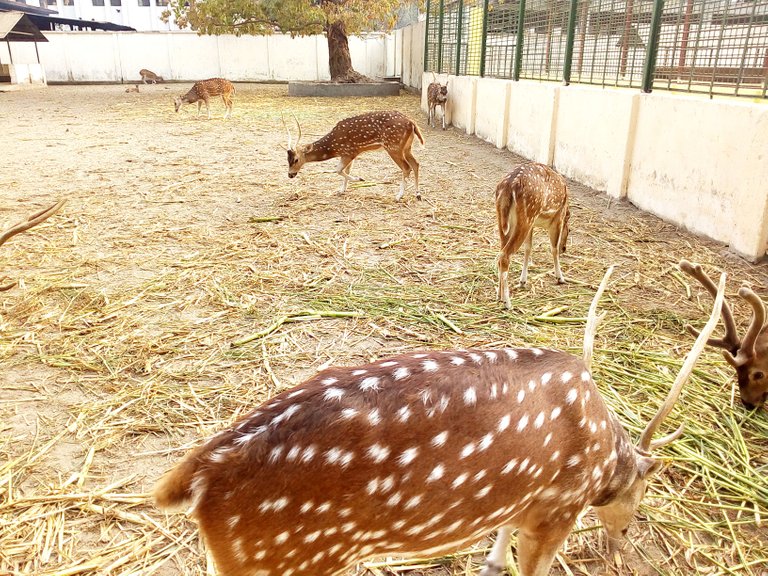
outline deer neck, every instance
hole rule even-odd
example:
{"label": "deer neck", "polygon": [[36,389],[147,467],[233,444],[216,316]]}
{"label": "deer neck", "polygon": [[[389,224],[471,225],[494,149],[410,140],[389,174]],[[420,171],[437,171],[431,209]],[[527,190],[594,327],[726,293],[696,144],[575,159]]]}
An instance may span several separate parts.
{"label": "deer neck", "polygon": [[635,448],[623,427],[614,416],[611,416],[610,421],[613,430],[614,446],[610,456],[614,461],[614,466],[607,483],[590,504],[594,506],[603,506],[610,503],[628,486],[632,483],[637,474],[637,468],[635,452]]}
{"label": "deer neck", "polygon": [[311,162],[322,161],[334,158],[340,156],[340,154],[334,150],[329,134],[307,146],[304,156],[306,162]]}

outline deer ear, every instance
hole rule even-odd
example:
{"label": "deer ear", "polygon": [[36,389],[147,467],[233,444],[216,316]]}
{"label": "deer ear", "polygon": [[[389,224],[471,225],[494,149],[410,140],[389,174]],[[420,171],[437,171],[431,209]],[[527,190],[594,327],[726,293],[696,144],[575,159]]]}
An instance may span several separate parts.
{"label": "deer ear", "polygon": [[659,459],[638,455],[636,463],[637,465],[638,476],[644,479],[651,477],[660,471],[663,466],[663,462]]}

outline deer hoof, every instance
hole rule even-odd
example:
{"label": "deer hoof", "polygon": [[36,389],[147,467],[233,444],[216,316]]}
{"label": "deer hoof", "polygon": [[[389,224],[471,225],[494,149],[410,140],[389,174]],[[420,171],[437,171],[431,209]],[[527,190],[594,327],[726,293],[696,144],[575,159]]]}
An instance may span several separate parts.
{"label": "deer hoof", "polygon": [[493,564],[486,564],[482,571],[480,572],[478,576],[500,576],[504,572],[504,568]]}
{"label": "deer hoof", "polygon": [[558,278],[557,280],[557,284],[559,285],[566,284],[566,282],[565,278]]}

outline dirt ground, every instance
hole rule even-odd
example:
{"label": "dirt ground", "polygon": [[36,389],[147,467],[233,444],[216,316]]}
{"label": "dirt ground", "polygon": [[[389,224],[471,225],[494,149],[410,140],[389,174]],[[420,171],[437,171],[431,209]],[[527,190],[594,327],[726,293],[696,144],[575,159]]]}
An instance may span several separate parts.
{"label": "dirt ground", "polygon": [[[0,574],[196,574],[209,570],[193,522],[157,511],[146,496],[156,479],[191,447],[269,397],[331,364],[351,365],[412,349],[510,345],[547,345],[579,353],[585,312],[607,265],[619,265],[603,307],[610,312],[598,340],[595,363],[607,400],[635,434],[667,392],[654,381],[672,377],[693,341],[682,328],[686,322],[701,326],[712,302],[674,269],[681,257],[729,272],[729,292],[742,330],[750,314],[733,293],[745,281],[765,298],[768,266],[748,264],[721,245],[690,234],[585,187],[571,183],[571,238],[562,262],[568,284],[556,286],[545,233],[536,234],[529,289],[513,291],[513,310],[505,311],[495,300],[497,238],[493,194],[496,183],[522,159],[456,130],[430,129],[413,94],[387,99],[332,100],[288,97],[285,85],[237,85],[233,117],[224,121],[221,99],[211,102],[213,119],[197,118],[193,106],[174,114],[171,98],[190,86],[164,84],[125,93],[125,86],[61,86],[0,94],[0,225],[3,229],[61,198],[68,201],[57,216],[0,247],[0,271],[20,283],[0,296]],[[589,515],[570,538],[552,570],[557,574],[768,574],[768,487],[768,411],[747,414],[733,398],[731,373],[717,352],[706,352],[685,399],[689,438],[665,454],[671,461],[641,510],[619,566],[603,562],[603,541]],[[342,118],[374,109],[398,109],[416,120],[428,142],[413,149],[421,165],[422,202],[414,198],[412,182],[402,202],[394,202],[401,174],[384,152],[365,154],[352,171],[366,178],[341,197],[335,161],[306,165],[296,179],[288,180],[282,114],[296,135],[291,113],[301,122],[304,143],[319,137]],[[435,561],[374,563],[358,569],[360,573],[466,574],[479,569],[486,541],[473,550]],[[509,274],[519,274],[519,254]]]}

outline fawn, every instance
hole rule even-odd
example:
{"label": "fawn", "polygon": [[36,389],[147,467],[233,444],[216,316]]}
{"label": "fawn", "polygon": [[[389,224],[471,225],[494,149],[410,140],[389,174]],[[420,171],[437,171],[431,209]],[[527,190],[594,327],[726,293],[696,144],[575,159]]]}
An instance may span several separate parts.
{"label": "fawn", "polygon": [[507,308],[511,308],[507,277],[511,255],[517,252],[521,245],[525,244],[523,265],[519,284],[524,287],[526,283],[534,227],[545,227],[549,233],[556,277],[559,284],[565,282],[559,263],[559,254],[565,252],[569,229],[570,210],[568,203],[568,192],[565,179],[554,170],[545,165],[537,163],[527,163],[517,167],[498,183],[495,191],[497,216],[501,250],[498,260],[499,272],[498,299],[503,300]]}
{"label": "fawn", "polygon": [[439,105],[442,109],[442,130],[446,129],[445,111],[448,95],[448,87],[440,84],[433,73],[433,82],[429,84],[427,91],[428,113],[428,121],[433,129],[435,127],[434,120],[436,113],[436,109]]}
{"label": "fawn", "polygon": [[[753,307],[751,322],[743,340],[739,338],[728,301],[723,303],[722,316],[726,332],[723,338],[709,340],[708,344],[714,347],[722,348],[724,358],[736,371],[742,404],[748,409],[754,409],[764,405],[768,397],[768,327],[765,323],[765,307],[760,297],[744,285],[737,294]],[[692,264],[683,260],[679,267],[686,273],[696,279],[714,296],[716,292],[716,286],[699,264]],[[695,337],[699,333],[688,325],[688,329]]]}
{"label": "fawn", "polygon": [[156,484],[154,498],[161,509],[189,505],[220,574],[228,576],[334,576],[363,559],[390,554],[436,556],[472,544],[497,528],[500,532],[482,575],[497,576],[502,572],[511,528],[519,528],[518,559],[522,576],[544,576],[581,510],[594,505],[612,543],[623,536],[645,492],[647,482],[662,465],[649,451],[679,437],[683,427],[656,442],[651,439],[673,406],[719,317],[725,281],[724,274],[711,316],[680,371],[664,404],[646,427],[637,447],[602,399],[588,371],[592,343],[599,317],[595,316],[596,301],[608,281],[607,273],[590,310],[584,353],[586,361],[560,351],[535,348],[479,349],[409,353],[358,366],[327,368],[297,387],[280,393],[191,452]]}
{"label": "fawn", "polygon": [[142,80],[144,84],[151,83],[155,84],[159,82],[164,82],[163,77],[158,75],[151,71],[147,69],[141,69],[139,73]]}
{"label": "fawn", "polygon": [[399,191],[395,197],[398,202],[404,194],[406,180],[412,170],[414,175],[416,199],[421,199],[419,188],[419,164],[412,154],[411,149],[414,136],[424,145],[424,139],[417,125],[404,115],[396,111],[366,113],[341,120],[330,132],[315,142],[299,147],[301,136],[301,128],[296,119],[298,134],[296,145],[292,147],[292,137],[286,125],[288,144],[287,150],[289,167],[288,178],[294,178],[305,163],[340,158],[337,173],[344,178],[340,193],[345,193],[349,181],[362,181],[362,178],[350,175],[352,164],[360,153],[384,148],[392,159],[402,170],[402,179]]}
{"label": "fawn", "polygon": [[208,119],[211,119],[209,104],[209,98],[220,95],[224,102],[226,109],[224,119],[230,117],[233,106],[232,97],[235,92],[234,85],[228,80],[220,78],[212,78],[205,80],[196,82],[190,90],[183,96],[174,98],[175,110],[177,113],[183,104],[189,104],[197,102],[198,106],[198,116],[200,115],[201,105],[205,103]]}

